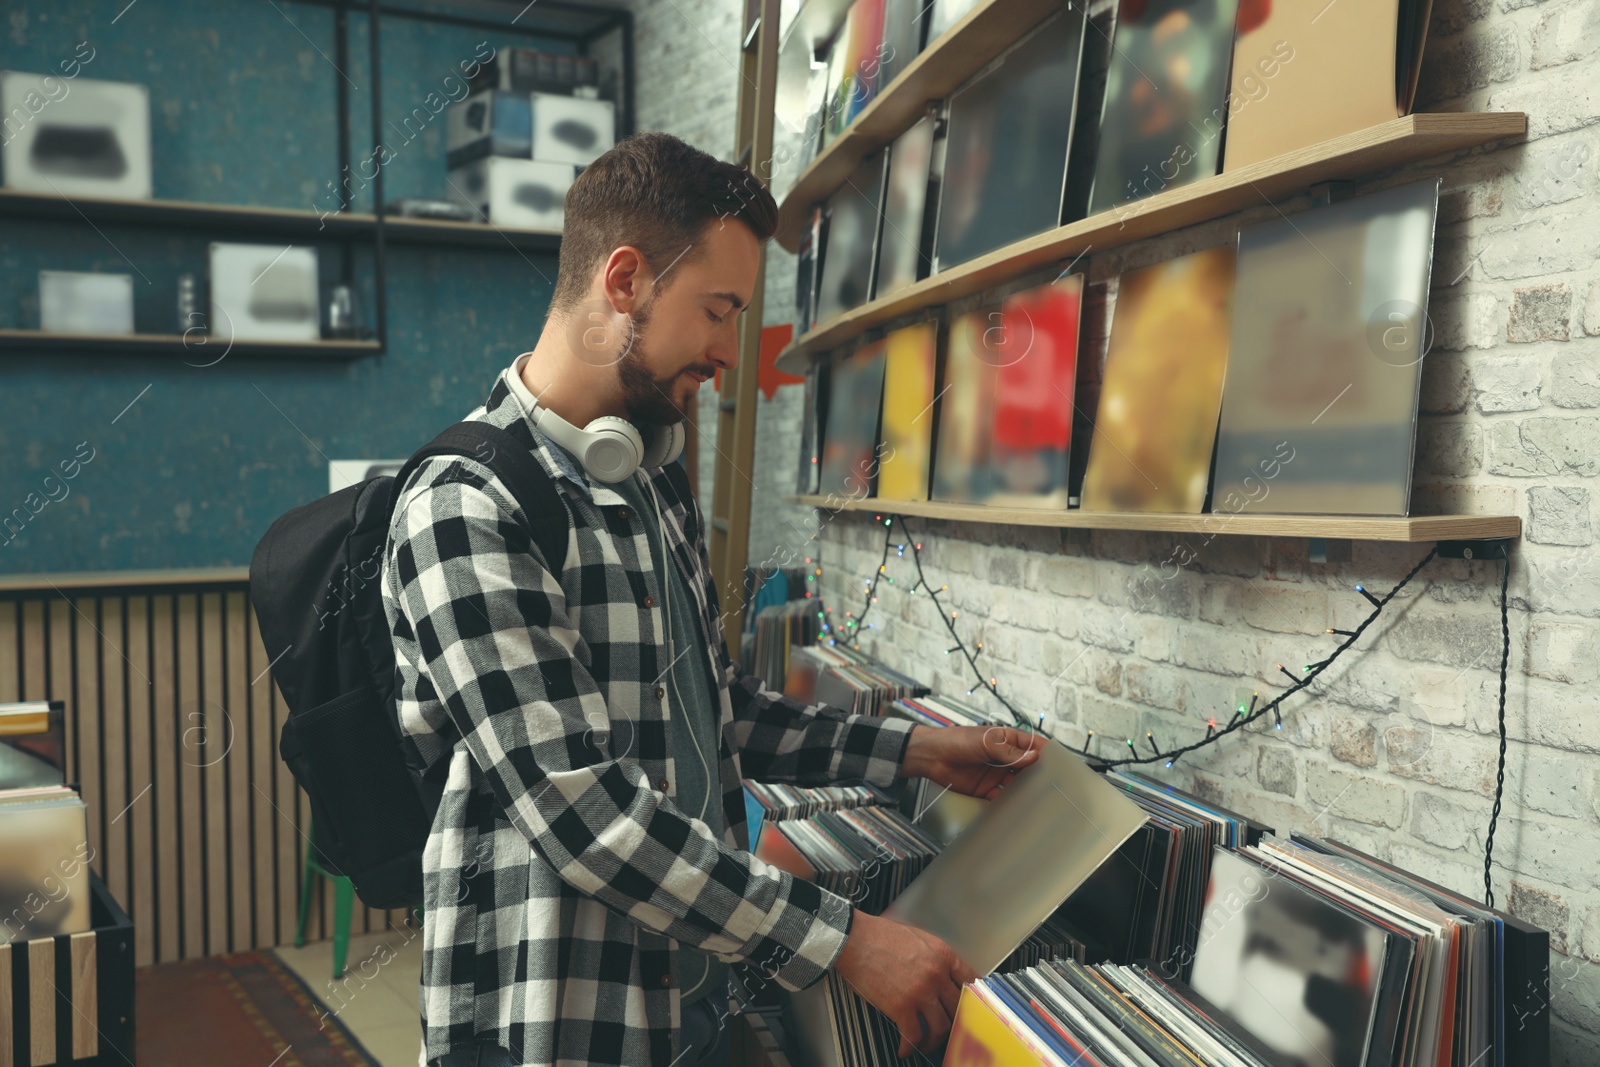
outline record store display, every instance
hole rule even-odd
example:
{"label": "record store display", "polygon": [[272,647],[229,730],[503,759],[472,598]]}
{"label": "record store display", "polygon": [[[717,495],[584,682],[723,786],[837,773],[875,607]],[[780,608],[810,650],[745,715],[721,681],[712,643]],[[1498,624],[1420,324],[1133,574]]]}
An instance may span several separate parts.
{"label": "record store display", "polygon": [[960,314],[950,321],[937,429],[937,444],[934,457],[933,498],[945,502],[982,503],[993,493],[990,451],[998,370],[1004,358],[999,345],[1004,336],[998,307]]}
{"label": "record store display", "polygon": [[1075,110],[1074,103],[1085,28],[1085,6],[1075,6],[1059,13],[1029,35],[996,66],[989,68],[953,95],[950,101],[935,250],[935,271],[946,270],[1010,243],[1060,225]]}
{"label": "record store display", "polygon": [[1250,313],[1235,315],[1222,406],[1212,510],[1222,514],[1257,508],[1275,513],[1401,515],[1408,514],[1439,182],[1430,179],[1262,223],[1240,231],[1235,306]]}
{"label": "record store display", "polygon": [[821,470],[821,446],[827,410],[829,360],[818,359],[812,362],[806,373],[802,414],[800,456],[797,477],[797,493],[814,494],[819,491]]}
{"label": "record store display", "polygon": [[828,202],[825,240],[822,255],[815,318],[817,322],[826,322],[872,299],[877,242],[881,220],[880,204],[882,199],[886,154],[881,152],[863,162]]}
{"label": "record store display", "polygon": [[880,341],[862,347],[854,353],[838,359],[831,365],[828,407],[821,451],[819,492],[860,498],[872,495],[878,464],[877,435],[885,369],[885,343]]}
{"label": "record store display", "polygon": [[853,714],[882,715],[895,700],[926,694],[926,688],[914,679],[873,661],[871,657],[843,646],[819,645],[801,650],[799,667],[808,666],[808,683],[794,679],[792,695],[801,700],[834,706]]}
{"label": "record store display", "polygon": [[1325,9],[1313,4],[1271,3],[1241,4],[1233,56],[1224,163],[1226,172],[1392,120],[1412,111],[1431,0],[1344,0]]}
{"label": "record store display", "polygon": [[997,506],[1063,508],[1068,505],[1068,478],[1080,318],[1084,278],[1076,273],[1054,283],[1008,297],[1001,307],[1001,328],[990,455],[995,491],[989,502]]}
{"label": "record store display", "polygon": [[59,784],[0,790],[0,892],[0,916],[6,917],[0,946],[15,940],[27,941],[86,931],[91,927],[87,827],[87,806],[74,789]]}
{"label": "record store display", "polygon": [[1237,0],[1120,0],[1106,85],[1094,179],[1088,211],[1092,215],[1216,174],[1220,163]]}
{"label": "record store display", "polygon": [[935,420],[935,391],[937,323],[927,322],[897,329],[887,335],[881,435],[882,450],[876,496],[886,500],[923,501],[928,499],[933,427]]}
{"label": "record store display", "polygon": [[1234,250],[1224,245],[1124,274],[1119,280],[1102,387],[1081,495],[1085,511],[1195,513],[1203,511],[1225,375],[1229,369],[1229,327],[1233,296]]}
{"label": "record store display", "polygon": [[928,115],[895,140],[890,149],[876,285],[876,298],[889,296],[927,275],[931,266],[933,209],[938,201],[929,199],[930,182],[935,177],[932,167],[939,121],[935,115]]}
{"label": "record store display", "polygon": [[65,785],[64,706],[62,701],[31,701],[0,704],[0,790]]}

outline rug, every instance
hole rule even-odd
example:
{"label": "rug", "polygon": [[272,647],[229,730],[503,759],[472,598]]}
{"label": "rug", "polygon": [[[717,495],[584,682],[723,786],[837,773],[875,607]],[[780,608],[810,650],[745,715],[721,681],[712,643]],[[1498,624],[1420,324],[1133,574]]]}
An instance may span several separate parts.
{"label": "rug", "polygon": [[248,952],[141,968],[136,971],[136,1046],[138,1067],[214,1067],[219,1064],[288,1067],[379,1067],[377,1063],[334,1015],[327,1014],[300,979],[268,952]]}

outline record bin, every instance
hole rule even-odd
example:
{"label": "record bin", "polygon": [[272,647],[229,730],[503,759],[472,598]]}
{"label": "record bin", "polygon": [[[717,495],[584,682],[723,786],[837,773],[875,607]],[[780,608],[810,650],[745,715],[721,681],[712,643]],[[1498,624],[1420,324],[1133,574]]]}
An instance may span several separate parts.
{"label": "record bin", "polygon": [[91,930],[0,945],[0,1062],[19,1067],[120,1067],[134,1062],[134,929],[132,921],[112,895],[99,875],[91,868],[89,875],[92,925]]}

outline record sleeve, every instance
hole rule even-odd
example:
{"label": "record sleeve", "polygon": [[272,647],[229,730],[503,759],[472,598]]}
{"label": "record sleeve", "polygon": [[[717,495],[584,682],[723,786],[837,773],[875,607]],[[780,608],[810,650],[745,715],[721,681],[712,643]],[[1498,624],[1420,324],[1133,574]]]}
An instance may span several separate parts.
{"label": "record sleeve", "polygon": [[819,492],[858,498],[873,495],[879,465],[878,430],[885,366],[885,343],[878,340],[833,363],[830,372],[829,399],[821,452]]}
{"label": "record sleeve", "polygon": [[1249,227],[1240,232],[1235,303],[1250,312],[1233,317],[1217,451],[1213,513],[1236,514],[1244,510],[1294,514],[1406,515],[1409,508],[1439,182],[1433,178]]}
{"label": "record sleeve", "polygon": [[880,203],[882,199],[886,153],[880,152],[862,163],[828,202],[826,231],[814,321],[823,324],[872,299],[877,245],[881,221]]}
{"label": "record sleeve", "polygon": [[886,297],[928,275],[932,257],[932,223],[934,214],[929,197],[935,141],[940,126],[937,114],[928,114],[894,141],[890,149],[875,297]]}
{"label": "record sleeve", "polygon": [[937,324],[931,321],[894,330],[885,337],[886,357],[882,419],[882,446],[877,495],[885,500],[924,501],[928,499],[935,408]]}

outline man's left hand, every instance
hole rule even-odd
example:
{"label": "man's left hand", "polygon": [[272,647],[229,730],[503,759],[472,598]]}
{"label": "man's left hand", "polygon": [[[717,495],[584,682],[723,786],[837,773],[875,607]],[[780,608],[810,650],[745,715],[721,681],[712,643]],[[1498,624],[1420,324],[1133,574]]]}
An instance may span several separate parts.
{"label": "man's left hand", "polygon": [[913,728],[902,765],[902,773],[908,777],[920,776],[964,794],[987,800],[992,799],[1011,781],[1017,772],[1036,761],[1039,751],[1047,740],[1044,736],[1006,727],[936,727],[918,725]]}

